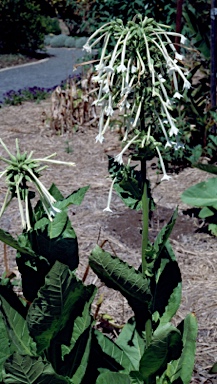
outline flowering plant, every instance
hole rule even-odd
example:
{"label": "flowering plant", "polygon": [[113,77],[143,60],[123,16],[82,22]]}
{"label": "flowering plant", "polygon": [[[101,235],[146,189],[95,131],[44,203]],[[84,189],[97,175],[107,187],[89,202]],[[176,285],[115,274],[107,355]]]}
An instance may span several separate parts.
{"label": "flowering plant", "polygon": [[[122,165],[124,152],[133,145],[141,149],[150,146],[154,147],[159,157],[163,173],[162,181],[170,179],[166,172],[160,150],[161,143],[155,141],[155,134],[161,129],[164,135],[166,147],[174,146],[177,150],[181,145],[178,138],[178,129],[172,113],[176,105],[176,101],[182,97],[182,92],[179,88],[180,77],[183,83],[183,89],[190,88],[191,84],[187,79],[188,73],[183,64],[183,56],[177,52],[171,38],[177,35],[181,36],[181,44],[185,42],[185,36],[168,31],[168,27],[157,23],[154,19],[146,17],[143,19],[141,15],[137,15],[124,26],[122,20],[118,19],[104,25],[92,34],[83,48],[88,52],[103,39],[103,44],[100,62],[95,66],[96,74],[93,79],[98,85],[98,97],[95,104],[101,107],[101,113],[99,121],[99,132],[95,140],[102,143],[105,132],[111,124],[111,120],[115,110],[118,110],[122,117],[125,133],[123,139],[125,145],[121,152],[114,158]],[[115,40],[114,50],[108,52],[108,45],[112,36]]]}

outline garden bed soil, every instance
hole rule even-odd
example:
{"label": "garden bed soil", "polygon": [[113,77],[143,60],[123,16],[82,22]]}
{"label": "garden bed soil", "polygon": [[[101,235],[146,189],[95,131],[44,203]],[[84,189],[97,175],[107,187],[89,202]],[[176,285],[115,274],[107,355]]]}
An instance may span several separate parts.
{"label": "garden bed soil", "polygon": [[[15,149],[15,139],[18,138],[22,151],[30,151],[34,149],[36,157],[44,157],[56,151],[59,160],[76,162],[76,167],[51,166],[44,173],[42,180],[48,188],[54,181],[65,196],[77,189],[86,185],[91,185],[80,207],[70,207],[69,213],[79,241],[80,265],[77,273],[82,278],[88,264],[88,256],[96,243],[100,244],[105,241],[105,249],[116,254],[129,263],[137,267],[140,263],[141,225],[141,213],[127,209],[114,192],[111,207],[114,213],[102,212],[106,206],[110,182],[107,169],[107,155],[117,154],[120,149],[118,134],[114,132],[106,134],[106,139],[103,145],[95,144],[96,129],[87,127],[80,128],[76,133],[68,133],[61,136],[54,134],[49,127],[51,103],[49,99],[39,104],[35,104],[28,102],[20,106],[12,107],[5,107],[0,109],[1,137],[13,153]],[[191,383],[217,383],[217,375],[208,375],[208,370],[217,359],[217,293],[216,270],[216,239],[205,232],[191,210],[187,211],[188,207],[181,202],[180,195],[188,187],[211,176],[196,169],[188,168],[178,174],[174,174],[169,182],[159,182],[160,177],[153,168],[153,164],[149,164],[148,173],[153,191],[153,196],[157,206],[151,221],[150,234],[151,240],[155,237],[159,229],[168,221],[177,205],[179,206],[179,215],[173,232],[171,236],[171,242],[177,257],[181,271],[183,282],[183,296],[181,306],[174,321],[180,322],[188,312],[193,312],[198,320],[198,332],[195,368]],[[99,287],[98,296],[103,294],[104,298],[100,311],[101,315],[106,313],[112,316],[120,326],[131,316],[131,312],[126,302],[119,293],[107,289],[90,270],[86,283],[94,283]],[[13,234],[20,232],[20,221],[17,207],[15,201],[1,219],[0,226]],[[10,270],[16,270],[15,253],[11,248],[6,249]],[[2,204],[6,189],[4,181],[0,179],[0,204]],[[1,272],[5,270],[4,256],[5,250],[3,244],[0,244],[1,266]],[[1,155],[4,150],[0,149]]]}

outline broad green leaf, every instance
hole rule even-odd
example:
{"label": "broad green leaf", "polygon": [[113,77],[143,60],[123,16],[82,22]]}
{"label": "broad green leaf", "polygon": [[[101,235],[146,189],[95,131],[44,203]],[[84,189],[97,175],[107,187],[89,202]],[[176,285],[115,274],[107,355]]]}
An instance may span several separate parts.
{"label": "broad green leaf", "polygon": [[209,223],[208,230],[213,234],[211,235],[217,236],[217,224],[215,224],[211,223],[210,225]]}
{"label": "broad green leaf", "polygon": [[56,200],[56,201],[63,200],[64,198],[64,197],[56,185],[53,183],[49,189],[49,191],[51,194]]}
{"label": "broad green leaf", "polygon": [[171,233],[175,224],[178,214],[178,209],[176,208],[170,220],[167,225],[166,225],[161,229],[156,238],[154,244],[154,248],[158,257],[159,256]]}
{"label": "broad green leaf", "polygon": [[181,355],[182,347],[181,333],[173,326],[169,322],[164,326],[160,326],[154,333],[152,341],[148,348],[145,351],[141,359],[139,371],[144,381],[156,376],[162,374],[165,369],[170,361],[178,359]]}
{"label": "broad green leaf", "polygon": [[127,324],[126,323],[116,341],[116,343],[126,354],[134,367],[134,370],[139,370],[139,366],[141,358],[144,352],[145,346],[145,342],[143,338],[141,337],[136,329],[136,325],[134,321],[130,319]]}
{"label": "broad green leaf", "polygon": [[182,384],[186,384],[190,383],[194,366],[195,355],[196,347],[196,342],[198,327],[196,318],[194,314],[188,314],[184,320],[180,324],[177,328],[181,331],[182,337],[183,347],[181,355],[178,360],[172,362],[168,368],[170,370],[171,380],[174,384],[177,382],[177,384],[182,380]]}
{"label": "broad green leaf", "polygon": [[181,273],[177,261],[175,260],[175,256],[169,242],[167,242],[166,245],[161,252],[160,257],[154,264],[154,276],[151,278],[152,282],[152,293],[153,299],[152,312],[159,312],[160,321],[161,325],[165,324],[170,321],[177,311],[180,305],[182,292]]}
{"label": "broad green leaf", "polygon": [[34,251],[29,248],[20,246],[19,242],[12,237],[9,233],[1,229],[0,230],[0,240],[4,243],[21,252],[28,254],[32,256],[36,256],[35,255]]}
{"label": "broad green leaf", "polygon": [[77,384],[81,383],[87,367],[88,363],[92,337],[92,331],[93,321],[92,317],[90,313],[91,309],[91,304],[94,298],[96,292],[96,288],[90,298],[85,304],[83,309],[82,316],[78,316],[75,320],[70,344],[69,346],[63,345],[62,348],[62,360],[64,356],[64,359],[60,371],[62,375],[72,378],[73,384]]}
{"label": "broad green leaf", "polygon": [[4,363],[11,353],[9,345],[9,339],[5,324],[2,314],[0,314],[0,381],[2,381],[2,371]]}
{"label": "broad green leaf", "polygon": [[73,204],[76,205],[80,205],[82,202],[86,193],[89,188],[89,186],[87,186],[81,188],[76,191],[75,191],[66,198],[64,200],[56,202],[55,205],[58,208],[62,210],[65,210],[68,206]]}
{"label": "broad green leaf", "polygon": [[31,355],[36,353],[36,348],[35,344],[30,336],[28,329],[26,320],[12,307],[10,305],[2,296],[1,298],[1,310],[3,315],[5,319],[5,323],[7,327],[8,333],[10,337],[10,342],[14,345],[14,349],[18,352],[23,354],[27,354]]}
{"label": "broad green leaf", "polygon": [[196,163],[198,164],[193,164],[193,166],[203,171],[208,172],[214,174],[216,174],[217,176],[217,167],[216,165],[208,164]]}
{"label": "broad green leaf", "polygon": [[132,382],[129,376],[129,375],[123,373],[107,371],[100,374],[97,379],[96,384],[132,384]]}
{"label": "broad green leaf", "polygon": [[123,367],[123,372],[129,373],[130,371],[135,369],[130,359],[127,354],[123,351],[121,347],[119,347],[116,343],[100,332],[96,330],[95,329],[95,334],[98,342],[103,352],[114,359],[115,361]]}
{"label": "broad green leaf", "polygon": [[217,209],[217,177],[213,178],[211,178],[206,181],[197,184],[185,190],[181,196],[182,201],[187,204],[192,206],[201,207],[206,207],[204,206],[211,207]]}
{"label": "broad green leaf", "polygon": [[74,322],[72,334],[71,339],[69,346],[63,345],[62,346],[62,359],[66,354],[70,353],[79,337],[82,335],[85,330],[89,328],[93,321],[92,319],[91,312],[91,306],[93,301],[96,294],[96,287],[92,295],[89,300],[88,299],[86,303],[84,303],[84,307],[82,313],[82,315],[77,317]]}
{"label": "broad green leaf", "polygon": [[212,374],[216,374],[217,372],[217,362],[215,363],[214,364],[210,370],[209,373]]}
{"label": "broad green leaf", "polygon": [[214,215],[214,211],[212,210],[208,207],[204,207],[200,210],[199,217],[203,219],[204,219],[208,217],[210,217]]}
{"label": "broad green leaf", "polygon": [[65,344],[71,340],[62,332],[66,327],[69,322],[72,325],[77,316],[81,315],[84,304],[92,295],[95,289],[93,285],[86,286],[71,272],[67,266],[57,261],[52,268],[46,277],[44,286],[39,290],[37,298],[33,302],[28,312],[27,320],[30,333],[33,338],[37,342],[38,354],[49,347],[52,339],[55,337],[57,343],[57,335],[60,333],[58,341],[60,343]]}
{"label": "broad green leaf", "polygon": [[56,374],[51,365],[45,361],[43,361],[41,357],[35,357],[27,355],[22,355],[15,353],[5,362],[5,368],[4,383],[7,384],[67,384],[70,382],[62,376]]}
{"label": "broad green leaf", "polygon": [[50,239],[56,238],[61,235],[66,225],[68,218],[67,213],[65,210],[61,210],[63,211],[57,213],[52,221],[49,221],[48,230],[49,235]]}
{"label": "broad green leaf", "polygon": [[92,252],[90,256],[89,262],[92,269],[107,286],[114,289],[119,291],[124,296],[125,296],[137,316],[138,321],[144,324],[145,322],[145,318],[149,317],[148,311],[149,309],[151,299],[151,295],[149,287],[149,281],[137,270],[133,267],[124,262],[117,257],[110,254],[101,249],[99,246],[96,246]]}
{"label": "broad green leaf", "polygon": [[[74,384],[81,384],[87,368],[91,348],[92,334],[92,330],[90,326],[89,329],[84,332],[83,333],[80,337],[76,344],[76,345],[73,350],[72,357],[75,357],[72,359],[71,357],[71,371],[73,371],[72,382]],[[83,337],[87,335],[89,337]],[[70,376],[71,378],[71,375],[67,375]]]}

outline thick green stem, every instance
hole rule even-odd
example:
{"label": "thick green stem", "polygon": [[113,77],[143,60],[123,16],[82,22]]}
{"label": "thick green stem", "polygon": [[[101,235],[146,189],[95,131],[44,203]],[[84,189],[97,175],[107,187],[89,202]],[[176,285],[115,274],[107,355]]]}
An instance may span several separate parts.
{"label": "thick green stem", "polygon": [[148,185],[146,177],[146,160],[142,160],[141,163],[141,170],[143,185],[142,206],[142,272],[144,277],[146,275],[145,274],[147,266],[146,256],[146,252],[148,245],[148,236],[149,216],[149,204],[148,189]]}

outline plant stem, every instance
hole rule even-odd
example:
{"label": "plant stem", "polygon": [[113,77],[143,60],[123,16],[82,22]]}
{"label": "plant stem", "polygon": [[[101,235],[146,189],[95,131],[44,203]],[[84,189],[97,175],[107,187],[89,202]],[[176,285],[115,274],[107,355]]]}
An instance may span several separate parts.
{"label": "plant stem", "polygon": [[142,272],[144,277],[146,270],[147,266],[146,257],[146,252],[148,245],[148,236],[149,216],[149,206],[148,189],[148,185],[146,177],[146,160],[142,159],[144,160],[141,160],[141,170],[143,186],[142,205],[142,216],[143,214],[142,221]]}

